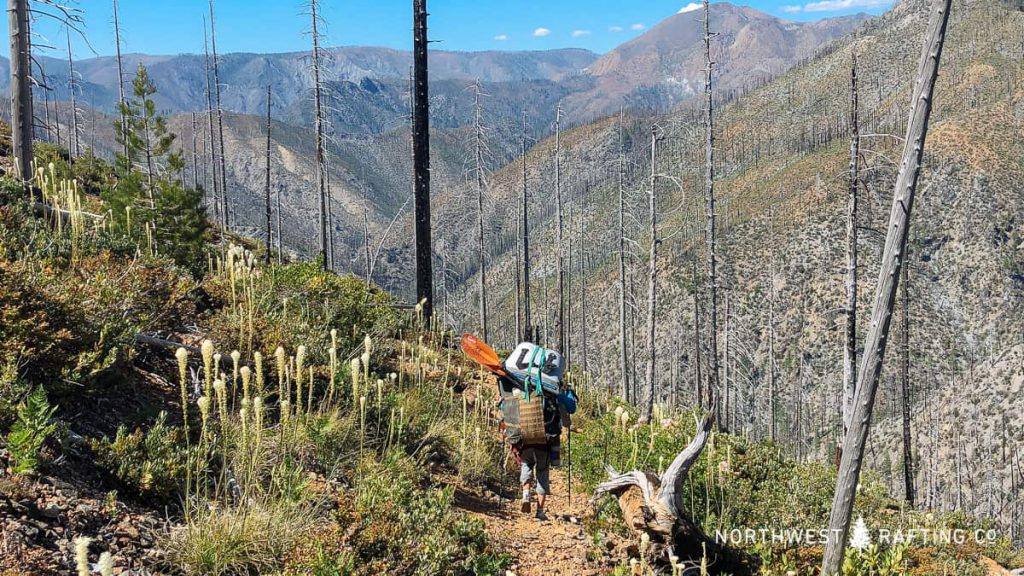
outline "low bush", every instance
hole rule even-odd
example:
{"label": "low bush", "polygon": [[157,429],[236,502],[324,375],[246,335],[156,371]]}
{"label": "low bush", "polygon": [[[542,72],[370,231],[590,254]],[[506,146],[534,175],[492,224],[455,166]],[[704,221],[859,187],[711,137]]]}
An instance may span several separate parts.
{"label": "low bush", "polygon": [[5,441],[13,461],[12,470],[17,474],[27,474],[35,471],[39,464],[40,451],[46,439],[56,431],[56,425],[53,421],[53,417],[56,407],[51,407],[47,401],[45,393],[41,388],[35,388],[17,408],[17,418],[6,437]]}
{"label": "low bush", "polygon": [[172,427],[167,424],[167,413],[161,412],[154,423],[145,431],[137,429],[129,433],[123,425],[119,427],[113,440],[106,438],[92,440],[91,445],[98,465],[112,474],[123,485],[140,497],[153,497],[167,501],[184,493],[189,465],[194,466],[197,455],[195,450],[188,449],[184,440],[184,430],[180,427]]}

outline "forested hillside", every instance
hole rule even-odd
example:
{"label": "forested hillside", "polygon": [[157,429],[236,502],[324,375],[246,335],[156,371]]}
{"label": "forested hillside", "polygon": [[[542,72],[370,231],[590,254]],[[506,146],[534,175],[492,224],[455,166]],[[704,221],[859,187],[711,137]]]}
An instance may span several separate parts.
{"label": "forested hillside", "polygon": [[[116,56],[74,60],[71,39],[92,17],[78,8],[41,0],[9,1],[11,107],[0,118],[0,575],[133,575],[772,576],[1019,576],[1024,570],[1024,98],[1024,9],[1008,0],[905,0],[877,17],[859,15],[795,22],[727,3],[692,4],[602,55],[583,49],[466,52],[433,50],[426,0],[412,0],[413,50],[327,46],[321,1],[305,4],[309,52],[217,54],[214,0],[209,1],[208,55],[123,55],[114,2]],[[57,20],[68,46],[67,60],[44,57],[39,18]],[[776,7],[778,13],[843,12],[857,3]]]}
{"label": "forested hillside", "polygon": [[[721,265],[720,328],[723,369],[728,371],[724,425],[736,432],[760,438],[774,437],[800,458],[829,458],[839,439],[849,143],[850,69],[856,55],[861,123],[860,308],[867,309],[873,294],[920,37],[928,7],[922,2],[905,2],[823,55],[734,100],[719,97],[717,156]],[[920,498],[937,508],[962,510],[1020,522],[1020,448],[1024,433],[1016,419],[998,416],[1021,412],[1019,356],[1024,302],[1023,164],[1024,104],[1021,31],[1024,13],[998,1],[954,5],[922,177],[923,191],[910,233],[909,288],[909,350],[916,478]],[[562,133],[560,161],[570,259],[570,354],[619,388],[618,233],[617,187],[620,151],[624,148],[627,324],[630,386],[644,386],[646,357],[647,254],[651,124],[658,126],[657,189],[661,251],[657,267],[656,357],[659,398],[696,402],[694,379],[699,375],[693,310],[706,311],[702,287],[704,279],[703,135],[699,107],[685,105],[669,115],[612,117]],[[527,157],[532,256],[534,324],[553,339],[556,293],[553,223],[554,138],[534,147]],[[522,165],[518,159],[490,177],[486,210],[489,299],[511,308],[514,294]],[[886,363],[869,463],[895,479],[901,474],[899,389],[900,336]],[[447,319],[467,327],[477,326],[477,244],[458,240],[458,231],[442,224],[462,256],[450,257]],[[492,335],[505,342],[514,338],[513,317],[493,315]],[[466,204],[476,192],[470,188],[452,191],[444,205]],[[438,215],[442,222],[456,221],[459,209]],[[958,488],[969,475],[973,488]],[[869,318],[861,315],[861,335]]]}

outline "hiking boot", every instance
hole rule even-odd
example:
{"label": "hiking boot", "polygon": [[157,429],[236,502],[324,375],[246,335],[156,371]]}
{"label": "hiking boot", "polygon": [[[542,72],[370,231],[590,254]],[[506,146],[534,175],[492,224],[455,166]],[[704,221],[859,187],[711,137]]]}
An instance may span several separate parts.
{"label": "hiking boot", "polygon": [[525,499],[521,501],[521,512],[524,513],[529,513],[531,510],[531,502],[529,499]]}
{"label": "hiking boot", "polygon": [[548,518],[545,512],[542,508],[538,508],[535,514],[535,518],[539,521],[543,522],[548,520]]}

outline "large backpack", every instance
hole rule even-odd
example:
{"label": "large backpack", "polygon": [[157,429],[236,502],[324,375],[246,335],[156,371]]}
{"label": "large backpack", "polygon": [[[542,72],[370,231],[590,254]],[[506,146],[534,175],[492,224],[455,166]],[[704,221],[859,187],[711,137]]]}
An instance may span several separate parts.
{"label": "large backpack", "polygon": [[539,346],[529,342],[521,342],[504,362],[503,367],[506,372],[516,380],[525,383],[525,387],[538,386],[548,393],[557,395],[560,391],[561,380],[564,370],[564,360],[561,354],[556,351]]}
{"label": "large backpack", "polygon": [[522,383],[507,376],[499,377],[498,384],[501,400],[499,407],[502,412],[506,438],[511,445],[538,446],[558,443],[561,433],[561,418],[557,401],[552,395],[532,389],[527,394]]}

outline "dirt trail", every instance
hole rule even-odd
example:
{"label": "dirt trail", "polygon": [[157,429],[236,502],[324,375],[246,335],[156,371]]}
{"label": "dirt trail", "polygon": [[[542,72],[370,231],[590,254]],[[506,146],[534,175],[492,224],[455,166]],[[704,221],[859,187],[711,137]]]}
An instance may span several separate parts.
{"label": "dirt trail", "polygon": [[571,506],[568,499],[565,471],[554,467],[551,471],[551,484],[553,495],[548,496],[547,505],[548,521],[542,522],[520,511],[519,492],[513,492],[513,485],[499,499],[493,494],[475,494],[459,489],[456,494],[456,505],[472,517],[482,519],[492,542],[514,559],[510,570],[517,576],[581,576],[602,574],[608,572],[600,563],[588,560],[589,541],[582,525],[582,518],[589,508],[589,495],[578,492],[578,487],[574,484]]}

